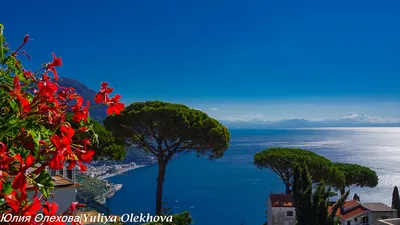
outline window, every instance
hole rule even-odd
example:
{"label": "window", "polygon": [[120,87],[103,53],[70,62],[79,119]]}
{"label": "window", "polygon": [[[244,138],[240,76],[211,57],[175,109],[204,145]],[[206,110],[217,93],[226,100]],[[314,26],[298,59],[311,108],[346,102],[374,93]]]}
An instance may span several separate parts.
{"label": "window", "polygon": [[354,218],[354,221],[357,222],[357,218]]}
{"label": "window", "polygon": [[287,216],[292,217],[293,215],[293,211],[287,211]]}

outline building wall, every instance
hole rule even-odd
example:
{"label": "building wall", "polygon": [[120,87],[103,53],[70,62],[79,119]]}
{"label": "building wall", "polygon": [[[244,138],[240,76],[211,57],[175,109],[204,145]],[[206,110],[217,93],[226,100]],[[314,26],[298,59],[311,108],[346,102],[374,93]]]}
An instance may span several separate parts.
{"label": "building wall", "polygon": [[350,222],[350,225],[360,225],[362,224],[362,220],[358,218],[357,217],[357,221],[355,221],[355,218],[349,218],[349,219],[342,221],[342,225],[348,225],[348,222]]}
{"label": "building wall", "polygon": [[[272,209],[269,209],[268,214],[268,225],[295,225],[296,223],[295,212],[295,208],[293,207],[269,207]],[[294,214],[292,216],[288,216],[286,212],[290,211]],[[272,214],[270,213],[271,211],[272,213]]]}
{"label": "building wall", "polygon": [[[53,193],[53,198],[49,196],[48,201],[51,202],[56,202],[58,206],[58,213],[61,213],[65,211],[70,207],[72,202],[76,202],[76,197],[77,195],[75,187],[71,188],[61,188],[50,191]],[[34,191],[30,191],[29,193],[28,191],[28,197],[30,198],[34,195]],[[38,197],[40,197],[39,194]]]}
{"label": "building wall", "polygon": [[49,200],[57,203],[59,207],[58,212],[63,212],[68,209],[71,205],[72,202],[76,202],[76,199],[77,193],[75,188],[59,188],[61,189],[56,189],[51,192],[54,193],[54,198]]}
{"label": "building wall", "polygon": [[270,225],[270,224],[272,225],[272,217],[273,219],[272,207],[271,203],[270,198],[269,198],[267,206],[267,224]]}

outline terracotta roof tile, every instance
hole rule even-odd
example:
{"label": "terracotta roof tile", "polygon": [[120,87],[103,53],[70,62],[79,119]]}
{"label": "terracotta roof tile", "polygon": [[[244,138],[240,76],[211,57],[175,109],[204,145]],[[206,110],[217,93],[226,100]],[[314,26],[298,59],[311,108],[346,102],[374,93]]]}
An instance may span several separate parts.
{"label": "terracotta roof tile", "polygon": [[347,218],[351,218],[364,213],[368,211],[368,210],[365,209],[361,207],[356,207],[358,208],[349,211],[342,215],[341,213],[340,215],[338,216],[344,220],[349,219]]}
{"label": "terracotta roof tile", "polygon": [[294,207],[293,199],[292,195],[284,194],[270,194],[270,198],[272,206],[273,207]]}
{"label": "terracotta roof tile", "polygon": [[[362,206],[358,201],[352,200],[350,201],[345,202],[342,209],[338,209],[336,213],[336,216],[339,217],[344,220],[351,218],[364,213],[368,211],[368,210],[363,207]],[[330,205],[329,210],[330,212],[333,206],[331,206]]]}

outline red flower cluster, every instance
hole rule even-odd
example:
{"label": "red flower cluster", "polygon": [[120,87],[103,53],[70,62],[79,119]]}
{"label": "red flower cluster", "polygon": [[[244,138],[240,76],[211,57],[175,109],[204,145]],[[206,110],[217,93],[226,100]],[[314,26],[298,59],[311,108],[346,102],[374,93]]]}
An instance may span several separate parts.
{"label": "red flower cluster", "polygon": [[[6,62],[8,73],[3,73],[0,67],[0,74],[6,78],[0,81],[0,94],[6,93],[9,97],[6,107],[0,104],[0,108],[7,108],[8,111],[0,110],[0,118],[10,110],[15,114],[10,116],[12,124],[5,126],[0,125],[0,200],[4,200],[0,208],[0,214],[12,213],[14,215],[33,215],[42,208],[42,201],[35,197],[43,186],[37,178],[42,175],[46,167],[56,170],[61,169],[68,163],[68,169],[73,169],[78,164],[82,172],[86,170],[85,162],[90,162],[95,152],[89,148],[91,141],[87,138],[79,142],[73,138],[77,133],[88,132],[89,128],[85,125],[88,121],[89,113],[89,99],[84,105],[84,99],[71,88],[61,87],[56,83],[58,76],[56,68],[62,65],[61,58],[53,54],[53,60],[35,72],[25,70],[17,57],[20,54],[28,55],[20,49],[28,42],[30,36],[26,36],[22,44],[5,59],[0,58],[2,62]],[[100,91],[96,94],[95,103],[108,105],[107,114],[119,114],[124,108],[124,104],[120,102],[120,94],[109,99],[108,95],[112,93],[113,89],[108,87],[107,83],[103,81]],[[55,215],[58,205],[45,201],[43,211],[46,215]],[[67,114],[72,114],[72,120],[81,126],[75,130],[66,120]],[[32,185],[36,193],[30,201],[27,195],[27,184]],[[70,213],[73,213],[80,204],[72,203]],[[50,70],[54,74],[53,80],[47,74]],[[15,176],[10,183],[8,179],[13,172]],[[7,79],[13,82],[2,82]],[[32,221],[25,224],[34,224]]]}
{"label": "red flower cluster", "polygon": [[103,82],[101,85],[100,92],[97,93],[95,98],[95,102],[99,104],[100,103],[102,103],[108,105],[107,112],[108,114],[112,114],[114,113],[118,115],[124,108],[124,104],[119,102],[121,97],[119,94],[116,94],[113,98],[109,98],[108,94],[112,93],[113,89],[108,87],[108,83],[107,82]]}

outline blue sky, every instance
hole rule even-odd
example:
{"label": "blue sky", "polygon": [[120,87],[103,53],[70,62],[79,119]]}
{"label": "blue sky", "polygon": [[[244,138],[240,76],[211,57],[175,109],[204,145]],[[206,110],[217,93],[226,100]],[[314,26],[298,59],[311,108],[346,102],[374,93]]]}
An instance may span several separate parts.
{"label": "blue sky", "polygon": [[348,112],[363,113],[373,116],[400,118],[400,28],[400,2],[394,1],[271,1],[263,0],[235,1],[204,0],[144,1],[129,0],[106,1],[34,1],[22,0],[16,3],[9,1],[1,3],[0,23],[4,23],[6,38],[15,48],[27,32],[33,40],[26,48],[33,60],[27,65],[35,66],[50,59],[52,50],[63,58],[64,65],[59,71],[61,76],[76,78],[96,90],[101,81],[108,81],[123,98],[126,103],[154,99],[182,103],[204,110],[212,116],[223,119],[235,119],[258,118],[273,120],[292,118],[320,119],[344,117]]}

